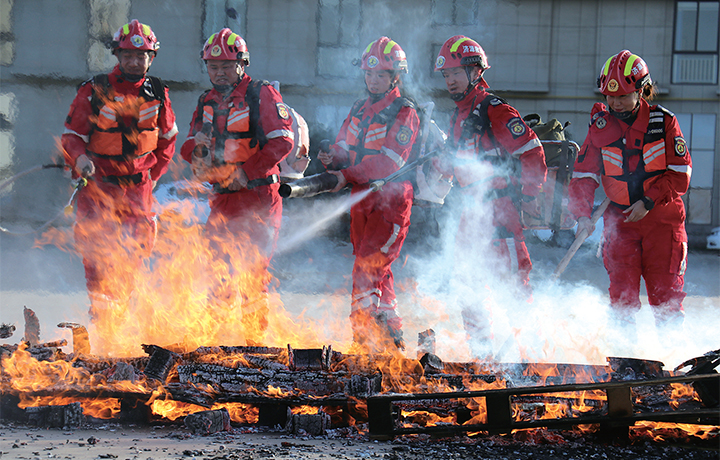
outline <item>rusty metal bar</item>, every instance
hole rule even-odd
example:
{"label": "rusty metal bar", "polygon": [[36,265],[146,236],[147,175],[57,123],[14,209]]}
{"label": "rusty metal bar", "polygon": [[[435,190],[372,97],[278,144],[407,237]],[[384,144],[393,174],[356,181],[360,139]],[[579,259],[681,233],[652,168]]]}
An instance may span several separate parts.
{"label": "rusty metal bar", "polygon": [[[370,437],[376,439],[388,439],[401,434],[485,431],[496,433],[501,432],[509,432],[514,429],[539,428],[561,428],[584,424],[609,424],[611,435],[623,435],[637,421],[667,421],[679,423],[697,423],[701,420],[711,419],[715,423],[720,424],[720,409],[710,409],[653,413],[633,413],[631,394],[631,387],[714,380],[720,385],[720,374],[706,374],[655,379],[638,381],[610,382],[583,384],[571,384],[531,387],[424,394],[391,394],[372,396],[367,399],[368,414]],[[545,419],[523,422],[512,422],[512,415],[510,397],[522,395],[567,392],[578,392],[588,390],[604,390],[607,396],[608,414],[554,419]],[[393,414],[393,402],[400,401],[437,400],[470,398],[485,397],[487,407],[487,423],[468,425],[444,425],[436,427],[397,428]]]}

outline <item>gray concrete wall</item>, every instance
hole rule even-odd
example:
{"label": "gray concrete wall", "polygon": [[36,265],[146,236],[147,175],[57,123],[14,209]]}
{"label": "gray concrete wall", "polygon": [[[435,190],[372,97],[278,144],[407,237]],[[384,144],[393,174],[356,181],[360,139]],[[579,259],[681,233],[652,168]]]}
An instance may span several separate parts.
{"label": "gray concrete wall", "polygon": [[[492,66],[485,78],[522,113],[538,112],[544,119],[555,118],[572,123],[568,131],[579,144],[584,139],[591,105],[602,99],[594,86],[597,73],[607,57],[626,47],[645,58],[661,90],[658,102],[679,114],[716,114],[714,158],[703,158],[701,167],[713,169],[714,189],[694,190],[688,195],[690,220],[699,215],[706,224],[695,226],[700,234],[720,223],[720,117],[718,85],[671,85],[674,1],[584,0],[518,0],[514,1],[440,0],[159,0],[150,2],[134,0],[0,0],[0,113],[4,120],[0,128],[0,179],[51,159],[77,84],[96,73],[109,70],[116,61],[102,45],[118,27],[134,17],[152,26],[162,46],[150,72],[168,81],[180,131],[178,146],[183,142],[199,92],[210,86],[198,53],[209,33],[227,25],[245,37],[252,57],[248,73],[255,78],[280,81],[285,100],[305,116],[315,131],[335,132],[355,99],[363,95],[362,73],[350,63],[370,41],[386,34],[401,44],[408,56],[410,70],[404,85],[420,101],[435,100],[435,117],[442,127],[455,105],[447,97],[442,77],[432,70],[438,48],[449,37],[458,33],[472,37],[484,46]],[[43,206],[61,206],[68,195],[67,181],[56,172],[43,172],[2,192],[2,219],[38,219],[47,214]],[[229,7],[238,13],[235,19],[226,14]]]}

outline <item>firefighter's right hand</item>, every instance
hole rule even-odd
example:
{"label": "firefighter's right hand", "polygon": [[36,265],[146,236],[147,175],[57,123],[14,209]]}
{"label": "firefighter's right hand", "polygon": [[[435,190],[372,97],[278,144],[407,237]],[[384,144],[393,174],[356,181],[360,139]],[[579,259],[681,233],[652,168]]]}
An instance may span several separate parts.
{"label": "firefighter's right hand", "polygon": [[202,145],[208,148],[210,148],[211,144],[211,137],[205,134],[201,131],[200,131],[195,134],[194,138],[196,145]]}
{"label": "firefighter's right hand", "polygon": [[79,175],[83,177],[87,177],[91,176],[95,174],[95,166],[93,162],[85,154],[81,154],[75,161],[75,168]]}
{"label": "firefighter's right hand", "polygon": [[593,224],[589,217],[579,217],[578,220],[578,224],[576,232],[576,236],[580,234],[582,230],[586,230],[587,232],[586,238],[592,235],[595,229],[595,224]]}
{"label": "firefighter's right hand", "polygon": [[333,155],[330,151],[326,151],[320,150],[317,157],[321,162],[326,167],[332,164],[333,159]]}
{"label": "firefighter's right hand", "polygon": [[211,168],[207,166],[203,159],[193,155],[192,158],[191,168],[194,176],[198,181],[203,182],[209,181],[210,177]]}

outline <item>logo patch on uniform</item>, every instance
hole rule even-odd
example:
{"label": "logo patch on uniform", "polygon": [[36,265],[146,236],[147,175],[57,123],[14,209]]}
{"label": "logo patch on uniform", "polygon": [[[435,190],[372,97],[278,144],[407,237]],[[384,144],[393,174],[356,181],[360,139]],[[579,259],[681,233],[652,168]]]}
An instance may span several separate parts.
{"label": "logo patch on uniform", "polygon": [[605,118],[604,118],[601,117],[596,120],[595,125],[598,129],[602,129],[606,126],[607,122]]}
{"label": "logo patch on uniform", "polygon": [[142,36],[138,35],[133,35],[130,40],[133,45],[138,48],[144,44],[144,40]]}
{"label": "logo patch on uniform", "polygon": [[498,99],[500,98],[495,98],[490,101],[490,105],[496,106],[502,104],[502,100]]}
{"label": "logo patch on uniform", "polygon": [[436,68],[441,68],[444,66],[445,62],[445,57],[443,56],[438,56],[435,64]]}
{"label": "logo patch on uniform", "polygon": [[396,140],[399,145],[407,145],[410,141],[412,137],[412,132],[408,127],[404,126],[402,126],[399,130],[396,136]]}
{"label": "logo patch on uniform", "polygon": [[287,106],[283,103],[278,103],[276,104],[278,115],[281,119],[288,119],[289,117],[289,111]]}
{"label": "logo patch on uniform", "polygon": [[513,117],[506,125],[514,138],[518,138],[526,133],[526,126],[522,119],[517,117]]}
{"label": "logo patch on uniform", "polygon": [[607,87],[609,91],[614,92],[618,91],[619,87],[619,83],[614,79],[611,79],[608,83]]}
{"label": "logo patch on uniform", "polygon": [[218,45],[214,45],[211,50],[211,56],[215,57],[219,56],[222,52],[222,50],[220,46]]}
{"label": "logo patch on uniform", "polygon": [[681,157],[685,156],[687,149],[686,143],[683,137],[675,137],[674,142],[675,140],[675,151],[677,155]]}
{"label": "logo patch on uniform", "polygon": [[377,57],[373,55],[372,55],[370,56],[369,56],[367,61],[367,65],[369,68],[373,68],[377,66],[379,63],[379,61]]}

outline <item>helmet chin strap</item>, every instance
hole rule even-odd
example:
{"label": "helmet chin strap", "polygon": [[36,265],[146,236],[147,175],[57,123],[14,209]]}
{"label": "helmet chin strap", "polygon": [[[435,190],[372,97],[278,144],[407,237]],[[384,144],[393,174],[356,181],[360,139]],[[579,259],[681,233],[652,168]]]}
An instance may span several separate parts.
{"label": "helmet chin strap", "polygon": [[478,85],[482,78],[482,71],[478,74],[477,78],[473,80],[471,76],[471,72],[472,66],[463,66],[469,83],[467,87],[463,93],[452,94],[451,97],[452,100],[458,102],[462,100]]}
{"label": "helmet chin strap", "polygon": [[141,80],[145,75],[143,74],[139,75],[126,73],[121,67],[120,72],[121,70],[121,75],[126,81],[133,82],[137,82]]}
{"label": "helmet chin strap", "polygon": [[628,111],[618,112],[613,110],[612,108],[608,107],[609,111],[612,115],[618,119],[622,120],[626,120],[632,118],[637,112],[639,108],[640,104],[640,100],[638,98],[638,101],[636,105],[632,110]]}

